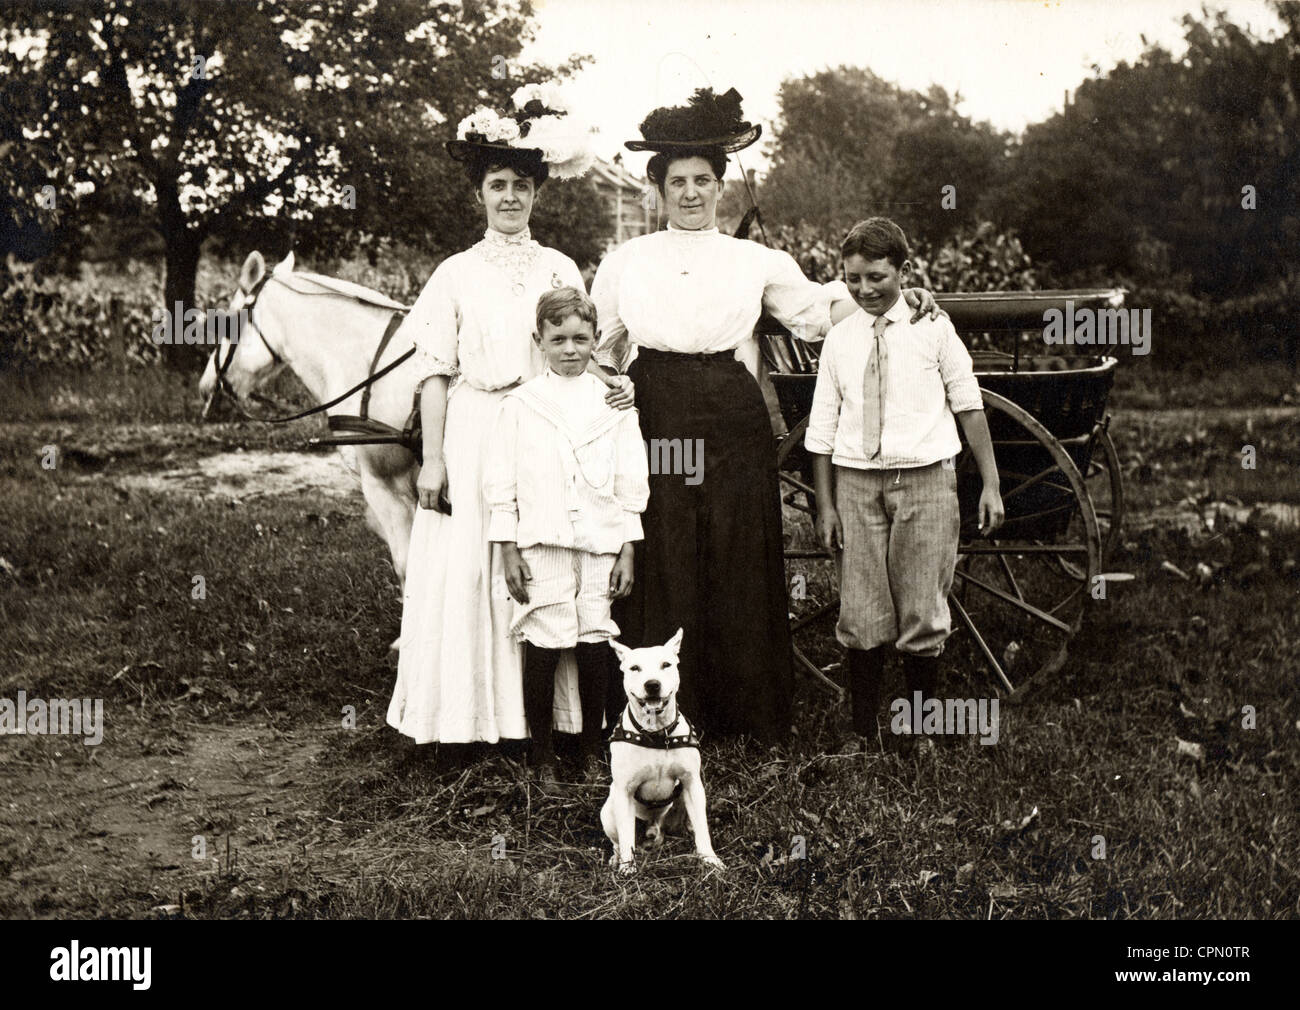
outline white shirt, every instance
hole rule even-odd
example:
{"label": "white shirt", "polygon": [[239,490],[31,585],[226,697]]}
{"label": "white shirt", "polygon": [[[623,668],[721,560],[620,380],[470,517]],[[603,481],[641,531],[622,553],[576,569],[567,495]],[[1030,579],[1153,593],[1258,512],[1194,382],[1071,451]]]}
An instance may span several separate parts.
{"label": "white shirt", "polygon": [[617,410],[605,404],[606,385],[589,372],[569,379],[548,371],[505,395],[487,451],[483,482],[484,496],[490,512],[488,541],[517,543],[520,548],[537,545],[572,548],[598,554],[618,553],[626,543],[644,538],[640,518],[649,497],[647,457],[635,410]]}
{"label": "white shirt", "polygon": [[820,285],[808,280],[788,253],[720,234],[716,228],[694,231],[672,228],[631,239],[606,255],[591,285],[601,332],[595,357],[600,364],[624,371],[635,357],[637,346],[682,353],[733,351],[755,376],[760,354],[752,331],[764,307],[800,338],[819,341],[830,327],[830,301],[844,295],[843,284]]}
{"label": "white shirt", "polygon": [[821,352],[812,408],[804,445],[810,452],[831,456],[833,464],[860,469],[889,469],[922,466],[956,455],[961,449],[953,414],[984,407],[969,354],[947,317],[910,322],[911,311],[901,297],[882,315],[890,321],[880,338],[886,345],[886,381],[879,456],[869,461],[863,443],[863,405],[865,369],[874,348],[873,326],[877,317],[861,309],[831,328]]}
{"label": "white shirt", "polygon": [[483,240],[467,250],[444,259],[427,282],[402,327],[411,329],[417,354],[413,360],[422,377],[435,374],[456,375],[481,390],[503,389],[541,374],[545,361],[532,339],[537,300],[546,290],[567,285],[586,291],[581,272],[570,258],[531,239],[527,229],[511,237],[488,229]]}

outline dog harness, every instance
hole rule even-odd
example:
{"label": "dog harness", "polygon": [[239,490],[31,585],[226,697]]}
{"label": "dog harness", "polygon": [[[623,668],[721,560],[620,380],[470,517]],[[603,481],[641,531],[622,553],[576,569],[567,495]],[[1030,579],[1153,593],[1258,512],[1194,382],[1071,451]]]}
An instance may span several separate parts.
{"label": "dog harness", "polygon": [[[690,747],[699,749],[699,736],[679,711],[673,722],[666,728],[653,731],[645,729],[636,720],[629,706],[624,713],[635,729],[629,730],[624,727],[624,721],[621,717],[609,736],[609,742],[627,742],[637,746],[666,750]],[[658,800],[646,800],[638,793],[634,795],[635,801],[652,810],[660,809],[674,803],[681,795],[683,788],[680,779],[669,797]],[[687,730],[686,736],[675,737],[670,736],[678,726],[684,723]]]}
{"label": "dog harness", "polygon": [[[609,742],[626,742],[639,746],[664,750],[688,747],[699,748],[699,736],[680,712],[671,724],[664,729],[652,731],[646,729],[639,724],[628,706],[624,711],[628,721],[632,723],[634,729],[629,730],[624,727],[624,721],[621,717],[609,736]],[[686,727],[688,733],[684,736],[675,737],[671,735],[682,722]]]}

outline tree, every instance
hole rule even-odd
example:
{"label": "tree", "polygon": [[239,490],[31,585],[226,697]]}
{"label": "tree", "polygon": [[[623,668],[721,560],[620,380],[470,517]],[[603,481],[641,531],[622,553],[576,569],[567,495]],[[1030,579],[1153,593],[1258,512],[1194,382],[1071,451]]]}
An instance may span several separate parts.
{"label": "tree", "polygon": [[1276,39],[1262,40],[1230,22],[1224,13],[1182,19],[1188,51],[1178,59],[1162,47],[1150,46],[1133,65],[1125,63],[1080,85],[1073,102],[1063,112],[1028,128],[999,194],[994,199],[1000,217],[1018,230],[1035,261],[1048,261],[1064,274],[1102,271],[1144,282],[1180,285],[1218,296],[1232,295],[1295,273],[1300,225],[1300,10],[1277,6],[1285,30]]}
{"label": "tree", "polygon": [[[781,112],[772,143],[772,166],[762,184],[759,201],[771,222],[809,225],[826,234],[842,233],[851,223],[873,213],[893,217],[910,234],[936,242],[975,220],[985,192],[996,184],[1005,168],[1009,138],[985,123],[974,123],[956,110],[960,100],[935,85],[925,94],[900,88],[861,68],[842,67],[783,82],[778,96]],[[944,186],[956,187],[946,207]]]}
{"label": "tree", "polygon": [[[530,0],[418,0],[208,3],[201,0],[11,0],[0,14],[4,50],[12,56],[0,66],[0,171],[10,182],[6,210],[19,226],[34,213],[45,226],[98,215],[111,220],[150,220],[166,247],[165,307],[191,306],[202,243],[210,236],[260,236],[269,221],[321,246],[366,230],[425,245],[460,246],[481,228],[466,211],[464,178],[441,150],[459,119],[479,104],[504,105],[523,78],[564,75],[582,61],[552,71],[511,65],[532,33]],[[37,203],[44,186],[52,187],[54,206]],[[175,348],[182,364],[192,349]]]}

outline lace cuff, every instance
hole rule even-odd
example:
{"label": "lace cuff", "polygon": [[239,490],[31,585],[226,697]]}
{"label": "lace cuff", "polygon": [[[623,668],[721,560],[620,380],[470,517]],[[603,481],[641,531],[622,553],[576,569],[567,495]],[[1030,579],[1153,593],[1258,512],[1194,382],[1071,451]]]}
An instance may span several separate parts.
{"label": "lace cuff", "polygon": [[445,361],[437,357],[416,344],[413,363],[421,381],[435,375],[441,375],[453,377],[459,374],[459,370],[456,365]]}

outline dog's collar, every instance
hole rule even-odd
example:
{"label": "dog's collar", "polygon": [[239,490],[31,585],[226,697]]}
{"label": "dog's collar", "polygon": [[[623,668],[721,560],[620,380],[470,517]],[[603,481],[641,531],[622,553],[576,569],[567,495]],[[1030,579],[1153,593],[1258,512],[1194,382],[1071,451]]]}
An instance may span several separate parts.
{"label": "dog's collar", "polygon": [[[627,718],[635,729],[629,730],[624,727],[624,720],[620,718],[611,733],[610,742],[627,742],[639,746],[657,749],[673,749],[687,747],[699,748],[699,736],[679,710],[676,717],[670,725],[660,730],[648,730],[638,723],[629,704],[624,710]],[[680,724],[685,724],[687,732],[685,736],[671,736]]]}

